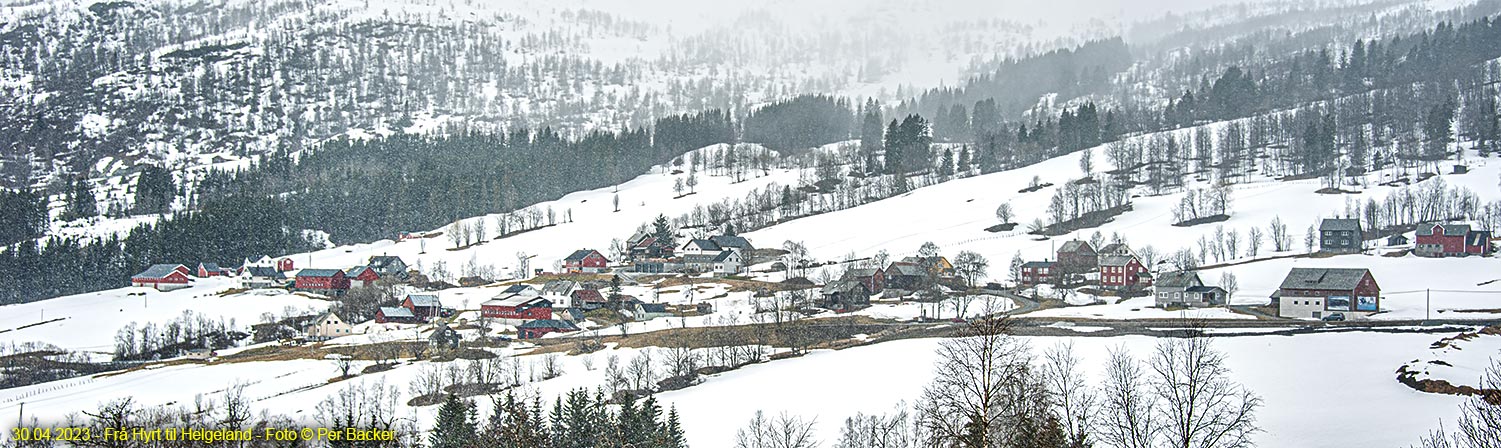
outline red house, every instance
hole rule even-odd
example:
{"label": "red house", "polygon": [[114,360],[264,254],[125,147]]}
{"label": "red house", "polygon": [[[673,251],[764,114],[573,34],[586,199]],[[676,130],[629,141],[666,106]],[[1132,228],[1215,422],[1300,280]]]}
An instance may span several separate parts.
{"label": "red house", "polygon": [[197,277],[204,278],[224,275],[225,269],[220,267],[215,263],[200,263],[197,268]]}
{"label": "red house", "polygon": [[281,258],[276,261],[276,270],[283,272],[291,271],[295,269],[293,260],[290,258]]}
{"label": "red house", "polygon": [[1431,226],[1424,226],[1417,229],[1415,247],[1413,253],[1418,256],[1431,257],[1457,257],[1473,255],[1485,256],[1491,254],[1490,235],[1489,231],[1474,230],[1467,224],[1436,224]]}
{"label": "red house", "polygon": [[1023,264],[1020,269],[1020,284],[1023,286],[1034,286],[1051,282],[1053,278],[1053,271],[1055,263],[1048,261],[1031,261]]}
{"label": "red house", "polygon": [[552,301],[533,295],[512,294],[507,296],[498,297],[482,303],[481,308],[482,316],[491,318],[528,320],[547,319],[552,319]]}
{"label": "red house", "polygon": [[296,274],[294,285],[294,289],[329,295],[341,295],[349,289],[350,282],[344,271],[339,269],[303,269]]}
{"label": "red house", "polygon": [[382,277],[373,269],[366,266],[356,266],[346,271],[346,277],[348,277],[352,286],[365,287],[374,286],[376,282]]}
{"label": "red house", "polygon": [[561,320],[544,319],[528,321],[518,326],[518,339],[531,339],[540,338],[546,334],[557,332],[567,333],[580,330],[573,323]]}
{"label": "red house", "polygon": [[1103,286],[1120,288],[1125,287],[1148,286],[1149,280],[1144,279],[1142,275],[1147,270],[1136,257],[1128,255],[1106,255],[1100,257],[1099,266],[1100,284]]}
{"label": "red house", "polygon": [[436,295],[422,294],[410,294],[401,302],[401,307],[409,310],[417,321],[425,321],[440,314],[441,305]]}
{"label": "red house", "polygon": [[564,259],[564,271],[567,273],[600,273],[605,271],[609,260],[596,250],[590,249],[581,249],[576,251]]}
{"label": "red house", "polygon": [[189,287],[188,268],[179,264],[157,264],[136,275],[132,276],[131,281],[132,286],[153,288],[162,291],[167,291]]}

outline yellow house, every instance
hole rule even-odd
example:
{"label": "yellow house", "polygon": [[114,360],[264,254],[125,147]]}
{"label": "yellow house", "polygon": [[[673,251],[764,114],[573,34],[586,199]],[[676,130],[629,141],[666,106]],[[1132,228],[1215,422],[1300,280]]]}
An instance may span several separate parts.
{"label": "yellow house", "polygon": [[352,333],[352,326],[335,314],[331,312],[325,314],[308,326],[305,332],[308,339],[313,340],[325,340],[337,337],[346,336]]}

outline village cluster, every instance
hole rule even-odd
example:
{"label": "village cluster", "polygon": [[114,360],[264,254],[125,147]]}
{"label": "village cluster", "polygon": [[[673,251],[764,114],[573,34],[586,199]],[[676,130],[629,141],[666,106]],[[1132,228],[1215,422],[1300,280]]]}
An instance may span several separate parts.
{"label": "village cluster", "polygon": [[[1162,260],[1149,267],[1123,243],[1109,243],[1097,249],[1088,241],[1070,240],[1056,250],[1054,260],[1023,262],[1017,274],[1017,285],[1026,289],[1046,285],[1064,287],[1095,285],[1119,295],[1150,294],[1160,308],[1182,308],[1226,306],[1230,293],[1223,287],[1206,284],[1194,270],[1177,270],[1170,261]],[[1381,289],[1367,268],[1292,268],[1269,299],[1278,316],[1283,318],[1332,320],[1361,319],[1380,312]],[[1493,250],[1489,231],[1473,229],[1469,224],[1440,223],[1419,225],[1411,240],[1401,232],[1386,237],[1387,247],[1409,247],[1412,255],[1432,258],[1478,256],[1489,256]],[[1319,252],[1325,254],[1349,254],[1362,252],[1367,246],[1366,236],[1358,219],[1331,218],[1322,220],[1317,231]]]}
{"label": "village cluster", "polygon": [[[557,265],[558,272],[534,284],[514,283],[478,305],[476,319],[513,326],[520,340],[582,330],[588,312],[606,308],[631,321],[713,312],[708,302],[685,305],[649,303],[618,290],[619,276],[678,274],[729,277],[745,275],[757,257],[755,247],[744,237],[728,234],[691,238],[679,245],[642,230],[612,251],[627,259],[612,262],[602,251],[586,248],[573,251]],[[1057,291],[1083,290],[1122,298],[1152,296],[1156,307],[1174,309],[1226,306],[1235,286],[1207,284],[1194,269],[1180,270],[1169,260],[1144,260],[1123,242],[1095,245],[1078,239],[1064,242],[1049,260],[1023,262],[1015,269],[1013,289],[989,282],[983,289],[1037,292],[1045,286]],[[399,256],[371,256],[365,264],[344,269],[314,268],[296,269],[291,258],[260,257],[246,260],[236,269],[205,262],[193,268],[180,264],[157,264],[132,277],[132,285],[166,291],[188,287],[195,278],[223,277],[235,279],[243,289],[279,288],[337,298],[356,288],[371,287],[384,278],[404,283],[415,273]],[[965,290],[979,286],[966,283],[947,256],[910,256],[887,263],[867,259],[847,264],[838,276],[819,284],[790,274],[784,283],[809,289],[818,288],[816,306],[840,313],[871,307],[873,298],[918,296],[933,289]],[[1370,270],[1363,268],[1291,268],[1270,300],[1278,317],[1299,319],[1358,320],[1381,311],[1381,290]],[[1464,224],[1433,224],[1414,228],[1412,241],[1400,233],[1386,237],[1388,247],[1408,247],[1414,255],[1428,257],[1485,256],[1491,254],[1490,233]],[[436,293],[416,292],[403,295],[396,304],[377,308],[373,323],[420,324],[467,311],[444,307]],[[1318,230],[1318,252],[1330,254],[1360,253],[1368,242],[1358,219],[1324,219]],[[306,324],[303,338],[323,340],[352,334],[353,324],[331,312]],[[773,271],[788,270],[787,259],[770,264]]]}

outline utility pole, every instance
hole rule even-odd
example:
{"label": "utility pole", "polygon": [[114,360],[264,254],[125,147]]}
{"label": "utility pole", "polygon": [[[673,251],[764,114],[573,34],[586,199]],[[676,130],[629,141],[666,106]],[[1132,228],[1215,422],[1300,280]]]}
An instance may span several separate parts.
{"label": "utility pole", "polygon": [[1431,289],[1425,289],[1425,320],[1431,320]]}
{"label": "utility pole", "polygon": [[18,418],[18,422],[17,427],[21,427],[23,425],[24,417],[24,401],[19,403]]}

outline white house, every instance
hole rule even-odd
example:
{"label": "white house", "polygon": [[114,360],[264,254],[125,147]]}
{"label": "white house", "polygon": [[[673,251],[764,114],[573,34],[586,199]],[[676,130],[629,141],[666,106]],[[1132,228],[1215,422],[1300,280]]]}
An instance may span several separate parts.
{"label": "white house", "polygon": [[337,337],[350,335],[352,331],[352,326],[335,314],[331,312],[322,316],[307,327],[305,333],[308,339],[313,340],[325,340]]}

